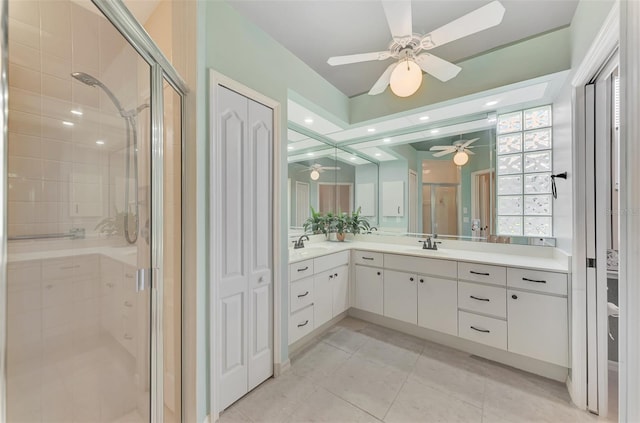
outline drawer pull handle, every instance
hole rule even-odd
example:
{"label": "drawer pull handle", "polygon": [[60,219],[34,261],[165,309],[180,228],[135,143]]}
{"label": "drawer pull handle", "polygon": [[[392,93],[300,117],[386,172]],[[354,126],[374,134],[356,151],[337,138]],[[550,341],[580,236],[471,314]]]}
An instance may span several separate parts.
{"label": "drawer pull handle", "polygon": [[329,279],[333,279],[334,276],[333,275],[329,275]]}
{"label": "drawer pull handle", "polygon": [[336,273],[335,272],[334,277],[338,277],[338,273]]}
{"label": "drawer pull handle", "polygon": [[130,273],[126,273],[125,276],[125,278],[129,279],[133,279],[134,277],[134,275]]}
{"label": "drawer pull handle", "polygon": [[309,322],[309,320],[306,320],[304,323],[296,325],[298,326],[296,327],[302,327],[306,326]]}
{"label": "drawer pull handle", "polygon": [[305,271],[309,269],[308,265],[307,267],[297,269],[298,272],[301,272]]}
{"label": "drawer pull handle", "polygon": [[61,266],[60,269],[62,270],[66,270],[80,268],[80,265],[72,265],[70,266]]}
{"label": "drawer pull handle", "polygon": [[424,279],[422,278],[418,281],[420,281],[420,283],[424,283]]}
{"label": "drawer pull handle", "polygon": [[125,334],[124,337],[125,340],[131,340],[134,338],[131,335]]}
{"label": "drawer pull handle", "polygon": [[414,281],[414,278],[412,277],[411,276],[409,280],[412,282]]}
{"label": "drawer pull handle", "polygon": [[514,294],[512,295],[512,299],[518,299],[518,296]]}
{"label": "drawer pull handle", "polygon": [[365,260],[374,260],[374,258],[372,257],[367,257],[363,256],[362,259]]}
{"label": "drawer pull handle", "polygon": [[379,277],[381,274],[381,272],[378,271],[377,274]]}
{"label": "drawer pull handle", "polygon": [[546,280],[536,280],[523,277],[522,280],[524,281],[536,283],[546,283]]}
{"label": "drawer pull handle", "polygon": [[484,276],[490,276],[490,273],[482,272],[470,271],[471,274],[479,275]]}
{"label": "drawer pull handle", "polygon": [[107,285],[106,286],[110,288],[112,288],[116,285],[113,283],[109,282],[105,284]]}
{"label": "drawer pull handle", "polygon": [[307,296],[309,293],[309,291],[306,291],[304,294],[300,294],[296,296],[299,298],[301,298]]}
{"label": "drawer pull handle", "polygon": [[476,331],[484,333],[490,333],[490,330],[483,329],[479,329],[473,326],[470,326],[470,328]]}
{"label": "drawer pull handle", "polygon": [[470,294],[470,298],[475,299],[473,300],[484,301],[488,302],[491,300],[487,298],[482,298],[471,295]]}
{"label": "drawer pull handle", "polygon": [[124,304],[124,306],[129,307],[129,308],[134,306],[133,305],[130,301],[125,301]]}

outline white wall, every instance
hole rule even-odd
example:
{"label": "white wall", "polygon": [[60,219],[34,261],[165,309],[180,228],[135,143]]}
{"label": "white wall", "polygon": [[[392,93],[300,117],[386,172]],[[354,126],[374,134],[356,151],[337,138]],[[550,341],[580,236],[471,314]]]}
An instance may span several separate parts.
{"label": "white wall", "polygon": [[568,172],[568,180],[556,179],[558,198],[553,200],[553,220],[554,236],[557,242],[557,247],[571,255],[573,238],[573,181],[572,166],[572,133],[571,90],[569,82],[567,82],[553,104],[553,174]]}

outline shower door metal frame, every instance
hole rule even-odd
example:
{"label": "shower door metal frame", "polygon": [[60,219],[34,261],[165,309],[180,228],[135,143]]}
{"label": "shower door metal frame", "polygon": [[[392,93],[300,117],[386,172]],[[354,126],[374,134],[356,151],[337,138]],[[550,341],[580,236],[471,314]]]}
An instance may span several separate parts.
{"label": "shower door metal frame", "polygon": [[[181,216],[184,216],[185,169],[184,162],[186,146],[186,123],[185,98],[189,91],[186,83],[142,26],[125,6],[122,0],[90,0],[129,43],[132,47],[151,67],[151,175],[152,179],[151,208],[151,310],[150,413],[150,422],[159,423],[163,421],[163,335],[162,331],[163,313],[163,276],[162,272],[163,254],[163,225],[154,225],[153,222],[162,222],[163,216],[164,167],[163,134],[164,129],[163,82],[167,81],[181,98],[181,195]],[[7,262],[7,195],[8,135],[7,131],[8,121],[8,83],[7,79],[8,59],[8,0],[0,0],[0,185],[0,201],[3,205],[0,209],[0,421],[6,421],[6,394]],[[181,235],[181,263],[184,263],[184,237]],[[182,265],[181,285],[183,291],[184,269]],[[181,407],[182,415],[180,420],[184,420],[185,410]],[[181,335],[183,322],[181,318]]]}

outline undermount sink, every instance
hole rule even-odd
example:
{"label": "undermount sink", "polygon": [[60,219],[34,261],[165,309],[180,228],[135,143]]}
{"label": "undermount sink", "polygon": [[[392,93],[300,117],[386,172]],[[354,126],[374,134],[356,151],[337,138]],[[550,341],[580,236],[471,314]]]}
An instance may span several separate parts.
{"label": "undermount sink", "polygon": [[316,246],[312,247],[306,247],[298,249],[293,249],[290,254],[290,256],[306,256],[319,254],[324,253],[330,250],[331,249],[327,247]]}
{"label": "undermount sink", "polygon": [[435,254],[437,254],[443,255],[447,254],[446,250],[444,250],[440,248],[437,250],[428,249],[424,249],[421,247],[413,247],[405,250],[406,252],[413,253]]}

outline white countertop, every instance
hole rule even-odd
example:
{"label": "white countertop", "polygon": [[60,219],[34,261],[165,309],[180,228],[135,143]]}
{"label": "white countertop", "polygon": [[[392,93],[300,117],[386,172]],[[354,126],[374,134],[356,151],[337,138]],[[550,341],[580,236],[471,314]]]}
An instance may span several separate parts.
{"label": "white countertop", "polygon": [[553,271],[566,273],[570,272],[570,256],[555,248],[500,244],[447,241],[436,251],[432,250],[423,250],[416,237],[404,240],[399,238],[388,242],[372,242],[368,240],[355,240],[342,242],[324,241],[305,243],[305,249],[289,249],[289,264],[337,252],[353,249],[376,252],[434,258],[448,260],[483,263],[539,270]]}

